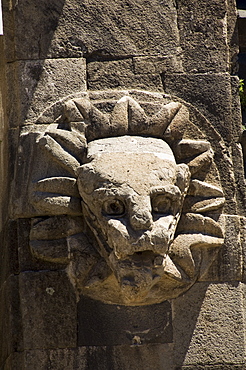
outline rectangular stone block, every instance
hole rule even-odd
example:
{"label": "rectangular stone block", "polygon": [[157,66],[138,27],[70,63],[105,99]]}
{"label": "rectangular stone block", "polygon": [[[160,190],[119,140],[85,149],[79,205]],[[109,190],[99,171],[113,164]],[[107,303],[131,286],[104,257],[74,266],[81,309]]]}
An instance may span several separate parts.
{"label": "rectangular stone block", "polygon": [[158,343],[172,343],[173,339],[172,326],[172,315],[170,303],[167,300],[160,304],[145,306],[135,307],[119,306],[111,304],[106,304],[82,296],[78,304],[78,346],[104,346],[127,345],[138,345]]}
{"label": "rectangular stone block", "polygon": [[86,90],[86,66],[84,58],[71,58],[69,59],[60,59],[32,60],[20,61],[9,64],[7,74],[7,79],[9,87],[8,92],[8,99],[7,112],[11,127],[22,125],[24,122],[31,123],[35,122],[40,114],[53,103],[60,99],[65,97],[70,94]]}
{"label": "rectangular stone block", "polygon": [[19,273],[18,250],[18,238],[17,221],[9,221],[6,225],[0,236],[2,250],[1,253],[1,258],[0,281],[0,287],[3,285],[10,275]]}
{"label": "rectangular stone block", "polygon": [[125,59],[121,60],[113,61],[95,62],[91,62],[87,64],[88,78],[88,88],[92,90],[102,89],[106,89],[113,88],[111,89],[119,88],[146,89],[156,91],[163,91],[163,88],[160,74],[155,71],[154,73],[146,73],[146,69],[137,68],[137,72],[134,67],[134,63],[132,59]]}
{"label": "rectangular stone block", "polygon": [[[202,1],[198,2],[193,0],[178,0],[177,4],[178,22],[180,34],[180,41],[183,52],[183,64],[185,72],[194,73],[201,73],[210,71],[217,72],[225,72],[228,67],[228,54],[227,11],[227,4],[225,0]],[[236,14],[234,17],[234,24],[236,21]]]}
{"label": "rectangular stone block", "polygon": [[221,284],[196,283],[187,293],[173,301],[173,308],[174,318],[173,322],[174,334],[174,355],[175,363],[178,368],[182,366],[196,366],[200,364],[213,367],[223,364],[223,366],[238,365],[244,364],[245,358],[245,352],[244,339],[245,325],[243,308],[244,298],[243,294],[244,284],[236,282],[235,283]]}
{"label": "rectangular stone block", "polygon": [[45,271],[41,272],[27,272],[19,274],[20,298],[20,302],[22,315],[23,333],[23,345],[24,349],[76,347],[77,341],[77,320],[76,299],[75,294],[66,274],[64,271]]}
{"label": "rectangular stone block", "polygon": [[151,370],[155,369],[162,370],[175,370],[171,359],[172,345],[159,345],[127,346],[123,346],[103,347],[99,346],[44,350],[26,350],[21,353],[14,353],[6,362],[2,370],[17,370],[21,369],[30,370],[44,370],[48,369],[57,370],[73,370],[77,369],[82,370],[124,370],[122,369],[133,370],[140,369]]}
{"label": "rectangular stone block", "polygon": [[0,368],[1,366],[12,352],[20,350],[22,346],[22,324],[20,314],[19,300],[18,283],[18,276],[11,275],[0,288],[0,336],[1,340],[0,345]]}
{"label": "rectangular stone block", "polygon": [[235,134],[234,131],[231,108],[231,76],[227,73],[219,73],[206,74],[201,73],[193,74],[183,73],[185,74],[166,73],[163,77],[165,92],[179,97],[195,106],[211,123],[223,138],[226,141],[230,142]]}
{"label": "rectangular stone block", "polygon": [[[7,44],[12,44],[14,50],[9,52],[9,60],[33,59],[54,58],[78,58],[82,56],[91,57],[110,56],[155,55],[171,53],[176,53],[176,49],[179,45],[179,39],[177,23],[177,13],[173,1],[169,0],[162,2],[150,0],[144,2],[132,0],[118,2],[111,0],[100,2],[96,0],[87,1],[65,0],[60,0],[55,3],[50,0],[44,0],[38,4],[26,0],[21,2],[5,2],[4,6]],[[15,36],[13,40],[13,27]]]}

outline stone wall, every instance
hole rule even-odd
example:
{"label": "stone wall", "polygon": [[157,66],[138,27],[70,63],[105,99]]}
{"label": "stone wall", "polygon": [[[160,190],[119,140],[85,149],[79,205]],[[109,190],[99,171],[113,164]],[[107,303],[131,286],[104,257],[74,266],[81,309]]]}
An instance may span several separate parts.
{"label": "stone wall", "polygon": [[[245,204],[245,184],[241,145],[241,116],[238,95],[238,78],[234,75],[237,52],[236,25],[237,14],[234,0],[195,1],[191,0],[123,0],[85,1],[63,0],[34,2],[29,0],[3,0],[4,36],[0,36],[1,74],[0,84],[1,160],[0,174],[2,222],[0,293],[0,367],[5,370],[14,369],[41,370],[48,369],[133,369],[137,368],[166,370],[225,369],[245,369],[245,364]],[[105,96],[105,89],[115,97],[121,91],[141,90],[170,101],[181,102],[189,112],[191,124],[199,131],[188,129],[187,138],[207,140],[213,149],[216,178],[224,192],[225,204],[222,215],[217,213],[212,216],[224,231],[225,242],[215,259],[210,248],[204,258],[212,263],[202,267],[203,273],[188,291],[175,298],[151,305],[131,306],[105,303],[79,294],[71,282],[66,259],[58,255],[57,259],[37,256],[30,247],[29,236],[35,217],[47,217],[49,213],[41,214],[30,210],[30,187],[43,172],[54,166],[39,156],[36,146],[38,135],[45,135],[51,124],[59,122],[59,114],[70,100],[98,93],[98,107]],[[68,118],[62,124],[71,123]]]}

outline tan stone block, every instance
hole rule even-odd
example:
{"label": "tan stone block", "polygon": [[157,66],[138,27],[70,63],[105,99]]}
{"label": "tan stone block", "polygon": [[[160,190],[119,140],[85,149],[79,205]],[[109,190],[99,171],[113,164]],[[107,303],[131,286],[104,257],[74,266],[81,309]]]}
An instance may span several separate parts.
{"label": "tan stone block", "polygon": [[227,365],[244,363],[245,355],[244,336],[245,326],[243,308],[243,302],[244,298],[243,294],[244,284],[236,283],[220,284],[197,283],[184,295],[173,300],[173,310],[174,318],[173,322],[174,336],[174,355],[176,366],[202,364],[213,368],[214,365],[219,364]]}

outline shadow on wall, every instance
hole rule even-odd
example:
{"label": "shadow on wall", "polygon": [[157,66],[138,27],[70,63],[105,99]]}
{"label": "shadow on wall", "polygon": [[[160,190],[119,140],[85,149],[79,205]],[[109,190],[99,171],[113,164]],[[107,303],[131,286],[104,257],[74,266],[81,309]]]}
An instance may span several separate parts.
{"label": "shadow on wall", "polygon": [[188,352],[191,345],[192,338],[194,338],[194,334],[197,324],[199,315],[205,298],[206,292],[208,288],[209,283],[197,283],[192,287],[184,294],[172,301],[173,326],[174,338],[174,351],[173,355],[174,361],[176,366],[182,366],[185,362],[186,357]]}
{"label": "shadow on wall", "polygon": [[[45,58],[54,58],[50,53],[50,47],[62,13],[65,2],[65,0],[60,0],[53,2],[49,0],[45,0],[40,2],[27,1],[19,2],[14,0],[9,1],[3,0],[3,18],[6,67],[6,75],[8,88],[7,109],[7,114],[10,126],[15,126],[23,123],[27,116],[30,108],[38,114],[38,104],[32,108],[32,102],[40,80],[44,72]],[[44,92],[41,87],[44,96],[43,103],[48,102],[53,93],[52,88],[52,84],[49,85]],[[47,71],[51,78],[52,71]],[[47,77],[44,82],[47,86]],[[50,95],[45,93],[50,91]],[[39,95],[38,100],[41,100]]]}

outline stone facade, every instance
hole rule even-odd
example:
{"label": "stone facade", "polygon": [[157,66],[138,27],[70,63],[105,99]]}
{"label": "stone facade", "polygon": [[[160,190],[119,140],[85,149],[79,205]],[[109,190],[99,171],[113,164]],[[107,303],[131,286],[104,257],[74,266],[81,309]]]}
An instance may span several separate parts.
{"label": "stone facade", "polygon": [[144,1],[140,0],[104,1],[45,0],[37,4],[28,0],[19,2],[3,0],[4,36],[0,36],[0,52],[1,190],[1,239],[0,310],[0,365],[2,369],[134,369],[138,368],[163,370],[196,369],[245,369],[245,181],[240,139],[242,132],[237,78],[235,74],[237,51],[235,0],[192,1]]}

